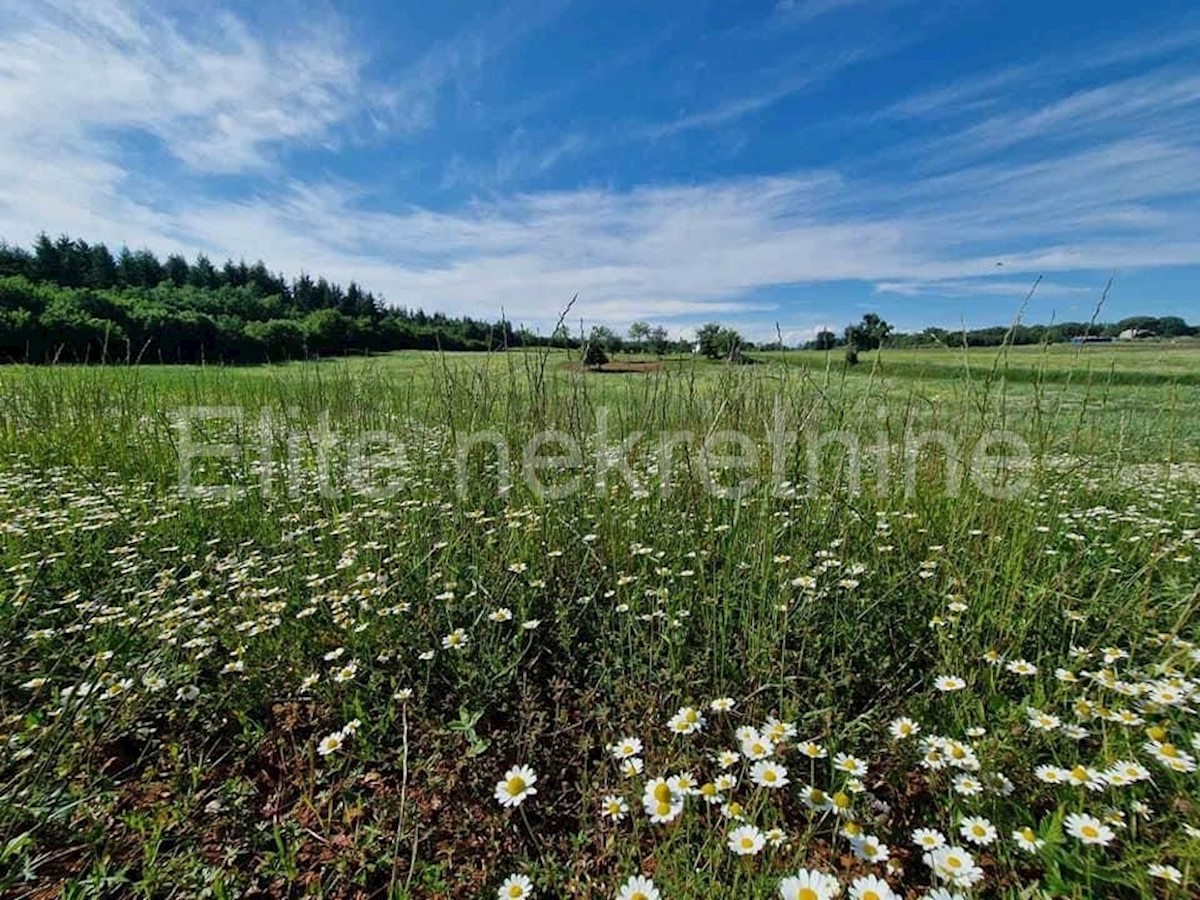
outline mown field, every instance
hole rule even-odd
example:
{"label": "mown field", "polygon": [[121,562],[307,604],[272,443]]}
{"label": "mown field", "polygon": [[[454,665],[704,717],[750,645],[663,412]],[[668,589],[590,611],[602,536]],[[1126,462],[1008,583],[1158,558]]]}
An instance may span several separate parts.
{"label": "mown field", "polygon": [[1200,349],[1145,346],[880,353],[849,369],[835,353],[762,354],[744,367],[672,358],[631,374],[581,372],[560,352],[395,356],[251,368],[0,367],[0,894],[16,897],[601,897],[605,898],[1192,897],[1200,880],[1200,681]]}

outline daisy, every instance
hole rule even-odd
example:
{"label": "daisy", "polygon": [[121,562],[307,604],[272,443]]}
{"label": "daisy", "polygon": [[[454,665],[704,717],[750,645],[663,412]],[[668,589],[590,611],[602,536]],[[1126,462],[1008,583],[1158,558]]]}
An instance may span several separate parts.
{"label": "daisy", "polygon": [[1179,773],[1189,773],[1196,770],[1196,764],[1194,758],[1171,743],[1157,740],[1151,740],[1143,744],[1143,749],[1154,757],[1163,766]]}
{"label": "daisy", "polygon": [[853,900],[898,900],[897,896],[887,882],[873,875],[867,875],[855,879],[851,884],[849,890],[849,897]]}
{"label": "daisy", "polygon": [[1106,825],[1098,819],[1087,814],[1077,813],[1071,813],[1064,821],[1064,826],[1067,833],[1080,840],[1083,844],[1106,846],[1114,839],[1115,833]]}
{"label": "daisy", "polygon": [[511,621],[513,617],[512,610],[506,607],[502,607],[488,614],[489,620],[495,623],[501,623]]}
{"label": "daisy", "polygon": [[1067,771],[1067,780],[1073,786],[1085,786],[1088,790],[1095,791],[1103,790],[1106,785],[1105,776],[1097,770],[1081,765],[1077,765],[1071,769]]}
{"label": "daisy", "polygon": [[1028,720],[1031,727],[1038,730],[1048,732],[1053,731],[1059,728],[1061,724],[1061,719],[1057,716],[1053,714],[1039,710],[1033,707],[1028,707],[1027,712]]}
{"label": "daisy", "polygon": [[898,717],[891,722],[889,726],[889,730],[893,738],[898,739],[908,738],[917,735],[920,731],[920,725],[913,720],[907,717]]}
{"label": "daisy", "polygon": [[799,753],[811,759],[823,759],[827,757],[827,752],[825,748],[817,742],[811,741],[805,741],[796,746]]}
{"label": "daisy", "polygon": [[1070,774],[1068,770],[1056,766],[1048,765],[1038,766],[1035,772],[1035,776],[1044,783],[1051,784],[1062,784],[1068,782]]}
{"label": "daisy", "polygon": [[637,756],[641,754],[643,747],[641,740],[635,737],[626,737],[616,742],[609,747],[610,752],[615,759],[622,760]]}
{"label": "daisy", "polygon": [[620,765],[621,773],[628,778],[633,778],[641,774],[644,769],[644,761],[639,757],[631,757],[621,761]]}
{"label": "daisy", "polygon": [[782,879],[779,886],[780,900],[832,900],[837,897],[841,890],[839,882],[835,877],[816,870],[802,869],[796,875]]}
{"label": "daisy", "polygon": [[1038,670],[1037,666],[1024,659],[1016,659],[1007,663],[1005,667],[1008,672],[1022,676],[1032,676],[1037,674]]}
{"label": "daisy", "polygon": [[855,855],[858,859],[871,863],[881,863],[887,861],[890,855],[890,849],[874,835],[863,835],[852,842],[852,848]]}
{"label": "daisy", "polygon": [[1027,826],[1012,832],[1011,836],[1013,840],[1021,850],[1032,853],[1044,847],[1045,841],[1037,836],[1031,828]]}
{"label": "daisy", "polygon": [[913,844],[924,851],[932,851],[946,845],[946,838],[941,832],[935,829],[915,829],[911,836]]}
{"label": "daisy", "polygon": [[457,628],[442,638],[442,645],[443,649],[460,651],[464,649],[469,641],[469,637],[463,628]]}
{"label": "daisy", "polygon": [[1179,869],[1173,866],[1160,864],[1149,864],[1147,872],[1150,877],[1164,880],[1179,886],[1182,882],[1182,874]]}
{"label": "daisy", "polygon": [[996,829],[986,818],[977,816],[963,819],[960,825],[959,832],[963,838],[976,844],[983,846],[989,845],[995,841],[998,834]]}
{"label": "daisy", "polygon": [[727,843],[730,850],[739,856],[750,856],[757,855],[765,845],[765,837],[759,829],[749,824],[738,827],[729,833]]}
{"label": "daisy", "polygon": [[673,790],[667,780],[660,777],[648,780],[643,793],[643,808],[654,824],[665,824],[672,821],[682,813],[684,804],[682,796],[677,792]]}
{"label": "daisy", "polygon": [[983,792],[983,783],[977,778],[969,774],[960,774],[953,779],[953,787],[955,792],[962,796],[976,796]]}
{"label": "daisy", "polygon": [[714,780],[714,785],[718,791],[729,791],[736,787],[738,780],[737,776],[731,773],[723,773]]}
{"label": "daisy", "polygon": [[718,766],[723,769],[727,769],[737,764],[740,758],[737,752],[730,750],[723,750],[716,755],[715,760]]}
{"label": "daisy", "polygon": [[320,756],[328,756],[340,750],[344,744],[345,736],[339,731],[325,736],[318,744],[317,751]]}
{"label": "daisy", "polygon": [[632,876],[618,889],[617,900],[661,900],[660,894],[651,879],[641,876]]}
{"label": "daisy", "polygon": [[725,697],[712,700],[709,705],[711,712],[720,713],[728,712],[734,708],[736,702],[731,698]]}
{"label": "daisy", "polygon": [[497,892],[497,900],[523,900],[533,897],[533,886],[531,880],[526,876],[518,874],[509,876],[501,885]]}
{"label": "daisy", "polygon": [[496,784],[494,795],[495,799],[504,807],[517,807],[527,798],[538,792],[533,786],[537,780],[537,774],[528,766],[514,766],[506,772],[503,779]]}
{"label": "daisy", "polygon": [[834,757],[833,767],[838,770],[845,772],[859,778],[865,777],[868,771],[868,767],[865,761],[851,755],[843,753],[839,753]]}
{"label": "daisy", "polygon": [[982,880],[984,874],[970,853],[962,848],[954,846],[946,846],[933,851],[925,856],[925,860],[937,877],[950,882],[957,887],[968,888]]}
{"label": "daisy", "polygon": [[770,756],[774,751],[775,745],[768,737],[755,733],[746,737],[741,744],[741,752],[748,760],[762,760]]}
{"label": "daisy", "polygon": [[668,729],[676,734],[689,735],[701,731],[707,722],[701,711],[693,707],[682,707],[677,712],[668,722]]}
{"label": "daisy", "polygon": [[823,812],[829,810],[832,806],[830,798],[824,791],[814,786],[808,786],[802,791],[801,796],[802,802],[811,810],[819,812]]}
{"label": "daisy", "polygon": [[609,795],[604,796],[601,803],[602,815],[611,821],[616,822],[620,822],[624,820],[628,813],[629,809],[628,805],[624,799],[617,795]]}
{"label": "daisy", "polygon": [[772,789],[781,788],[788,784],[787,769],[783,766],[768,760],[760,760],[755,762],[750,771],[751,780],[758,786]]}
{"label": "daisy", "polygon": [[783,742],[796,735],[797,729],[793,723],[781,721],[772,717],[768,718],[761,731],[762,735],[777,743]]}
{"label": "daisy", "polygon": [[937,690],[941,692],[951,692],[961,690],[966,687],[966,682],[961,677],[950,675],[945,675],[935,678],[934,685]]}

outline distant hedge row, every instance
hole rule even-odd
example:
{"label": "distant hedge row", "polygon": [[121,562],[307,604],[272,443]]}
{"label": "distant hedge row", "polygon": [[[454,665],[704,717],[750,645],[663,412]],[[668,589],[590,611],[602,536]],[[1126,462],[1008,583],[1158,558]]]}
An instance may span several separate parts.
{"label": "distant hedge row", "polygon": [[352,282],[347,288],[305,275],[288,282],[262,265],[227,262],[219,270],[203,254],[191,263],[174,254],[162,262],[152,252],[123,250],[114,258],[107,247],[65,237],[52,241],[43,234],[30,251],[0,243],[0,362],[266,362],[329,355],[411,349],[481,350],[548,342],[505,322],[496,323],[386,307],[381,300]]}

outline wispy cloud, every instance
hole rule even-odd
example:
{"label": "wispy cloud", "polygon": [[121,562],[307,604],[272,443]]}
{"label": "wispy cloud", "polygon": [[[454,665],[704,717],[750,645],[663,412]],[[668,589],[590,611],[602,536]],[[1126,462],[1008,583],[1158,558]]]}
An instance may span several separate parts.
{"label": "wispy cloud", "polygon": [[[714,178],[623,187],[600,186],[517,192],[510,187],[572,155],[594,150],[593,137],[569,130],[545,145],[518,127],[500,147],[483,196],[453,207],[381,206],[363,181],[284,174],[275,163],[289,149],[336,144],[372,103],[361,61],[346,55],[340,27],[265,37],[229,15],[214,15],[187,28],[130,3],[28,6],[0,0],[0,119],[12,125],[0,131],[0,236],[25,242],[38,229],[216,256],[261,255],[274,269],[315,272],[365,283],[397,304],[485,315],[505,311],[530,325],[550,325],[561,305],[578,291],[583,316],[617,324],[648,317],[681,329],[714,316],[750,325],[778,318],[797,335],[846,316],[815,301],[779,301],[808,286],[859,283],[864,297],[984,298],[1018,294],[1038,274],[1048,274],[1043,294],[1070,296],[1087,274],[1125,268],[1200,264],[1200,82],[1193,66],[1167,65],[1033,100],[1014,90],[1032,76],[1020,65],[910,100],[910,112],[929,116],[937,127],[879,167],[859,166],[854,159],[767,176]],[[470,80],[488,51],[466,39],[433,49],[393,83],[399,120],[386,127],[424,128],[436,122],[440,94],[459,78]],[[240,173],[253,186],[232,197],[177,184],[166,198],[154,191],[153,166],[129,154],[126,140],[149,135],[187,172]],[[784,80],[777,87],[680,118],[665,134],[728,124],[804,87]],[[962,121],[942,112],[970,106]],[[464,164],[463,184],[477,174]]]}

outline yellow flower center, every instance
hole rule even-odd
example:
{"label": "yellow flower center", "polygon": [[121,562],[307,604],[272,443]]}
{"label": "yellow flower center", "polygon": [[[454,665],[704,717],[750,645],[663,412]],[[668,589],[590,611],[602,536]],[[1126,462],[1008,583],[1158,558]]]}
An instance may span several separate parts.
{"label": "yellow flower center", "polygon": [[1094,825],[1086,824],[1081,827],[1081,833],[1086,837],[1091,838],[1095,838],[1099,836],[1099,831]]}
{"label": "yellow flower center", "polygon": [[1076,780],[1087,781],[1088,779],[1088,774],[1085,768],[1080,765],[1078,765],[1072,769],[1071,774]]}
{"label": "yellow flower center", "polygon": [[848,795],[840,791],[833,795],[832,800],[833,804],[840,809],[845,809],[850,807],[851,801]]}
{"label": "yellow flower center", "polygon": [[630,900],[649,900],[648,895],[641,891],[636,891],[631,895]]}
{"label": "yellow flower center", "polygon": [[946,858],[945,863],[948,868],[957,869],[962,866],[962,860],[955,856],[950,856]]}
{"label": "yellow flower center", "polygon": [[523,890],[520,885],[513,884],[509,888],[507,894],[509,898],[519,898],[523,896]]}
{"label": "yellow flower center", "polygon": [[669,803],[672,793],[668,784],[660,783],[654,788],[654,798],[660,803]]}
{"label": "yellow flower center", "polygon": [[800,889],[796,896],[797,896],[797,900],[819,900],[819,895],[811,888],[805,887]]}
{"label": "yellow flower center", "polygon": [[740,843],[742,848],[748,850],[752,849],[754,845],[753,839],[747,836],[741,837]]}
{"label": "yellow flower center", "polygon": [[657,804],[656,808],[657,816],[664,817],[670,814],[671,808],[669,801],[660,801]]}
{"label": "yellow flower center", "polygon": [[1178,749],[1172,744],[1168,743],[1164,743],[1159,747],[1159,752],[1164,756],[1174,758],[1178,756]]}
{"label": "yellow flower center", "polygon": [[876,891],[868,889],[861,895],[862,900],[881,900],[880,895]]}
{"label": "yellow flower center", "polygon": [[772,783],[777,780],[777,773],[773,770],[766,770],[763,774],[763,779],[765,782]]}
{"label": "yellow flower center", "polygon": [[522,793],[527,787],[526,781],[520,776],[513,776],[506,781],[506,789],[509,794],[516,795]]}

